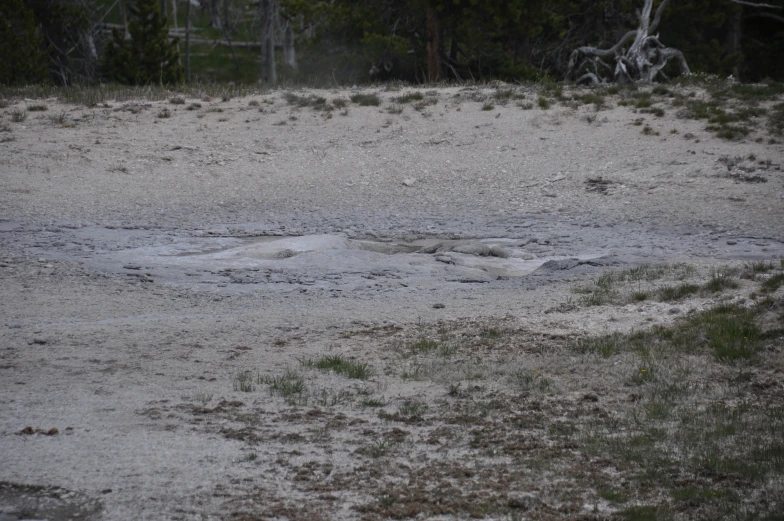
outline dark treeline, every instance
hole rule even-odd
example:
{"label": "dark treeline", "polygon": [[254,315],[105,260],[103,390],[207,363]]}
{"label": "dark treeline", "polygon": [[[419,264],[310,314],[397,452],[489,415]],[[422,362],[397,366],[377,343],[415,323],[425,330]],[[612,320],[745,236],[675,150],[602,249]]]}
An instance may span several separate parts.
{"label": "dark treeline", "polygon": [[[628,31],[637,27],[643,0],[198,0],[145,0],[0,0],[0,84],[20,84],[46,81],[61,84],[119,81],[128,83],[171,82],[183,79],[183,13],[191,13],[190,20],[210,20],[205,24],[193,23],[192,35],[199,37],[208,32],[230,44],[234,61],[225,67],[256,67],[245,76],[274,82],[278,77],[291,80],[328,79],[339,83],[396,80],[415,82],[447,80],[490,80],[522,81],[543,78],[563,79],[571,51],[582,45],[610,48]],[[727,76],[731,74],[741,80],[784,79],[784,0],[675,0],[666,7],[658,30],[660,42],[682,51],[692,71]],[[125,30],[108,31],[104,22],[112,9],[122,11]],[[132,25],[140,12],[157,19],[143,23],[158,25],[141,36],[138,21],[135,33]],[[241,65],[235,42],[243,43],[252,60]],[[161,62],[150,66],[150,50],[155,48]],[[180,21],[177,35],[172,34],[176,15]],[[144,65],[153,72],[136,70]],[[675,67],[664,71],[677,75]]]}

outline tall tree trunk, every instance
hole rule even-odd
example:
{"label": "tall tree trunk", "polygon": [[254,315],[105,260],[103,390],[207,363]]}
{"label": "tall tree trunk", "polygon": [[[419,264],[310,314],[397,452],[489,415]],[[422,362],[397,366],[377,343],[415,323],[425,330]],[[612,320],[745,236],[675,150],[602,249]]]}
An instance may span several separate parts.
{"label": "tall tree trunk", "polygon": [[190,0],[186,0],[186,22],[185,45],[185,50],[186,62],[185,66],[186,70],[186,82],[191,82],[190,51],[191,18],[190,15],[191,5]]}
{"label": "tall tree trunk", "polygon": [[294,36],[291,21],[288,21],[283,35],[283,57],[285,63],[294,69],[297,67],[294,43]]}
{"label": "tall tree trunk", "polygon": [[218,0],[210,0],[210,4],[211,26],[214,28],[222,28],[218,4]]}
{"label": "tall tree trunk", "polygon": [[[172,8],[172,19],[175,31],[175,33],[179,36],[178,28],[177,11],[177,0],[171,0]],[[178,64],[182,67],[182,56],[180,50],[179,39],[177,42]],[[191,0],[186,0],[187,4]]]}
{"label": "tall tree trunk", "polygon": [[[737,54],[742,52],[741,40],[742,36],[742,10],[738,8],[738,11],[730,15],[728,22],[727,48],[729,55]],[[735,79],[740,79],[740,70],[739,63],[736,63],[732,69],[732,74]]]}
{"label": "tall tree trunk", "polygon": [[441,66],[439,53],[440,45],[438,14],[434,7],[431,4],[427,9],[426,32],[427,44],[428,78],[428,82],[436,82],[441,80]]}
{"label": "tall tree trunk", "polygon": [[128,19],[125,4],[126,3],[122,0],[119,3],[124,29],[124,37],[126,40],[129,39],[130,35],[128,27]]}
{"label": "tall tree trunk", "polygon": [[166,0],[160,0],[160,15],[162,16],[166,16],[167,14],[167,4]]}
{"label": "tall tree trunk", "polygon": [[262,79],[273,85],[277,85],[277,76],[275,59],[274,36],[274,26],[276,6],[274,0],[259,0],[260,35],[262,70]]}
{"label": "tall tree trunk", "polygon": [[232,41],[231,26],[229,20],[229,9],[228,0],[223,0],[223,17],[221,27],[224,37],[228,43],[237,74],[240,75],[240,66]]}

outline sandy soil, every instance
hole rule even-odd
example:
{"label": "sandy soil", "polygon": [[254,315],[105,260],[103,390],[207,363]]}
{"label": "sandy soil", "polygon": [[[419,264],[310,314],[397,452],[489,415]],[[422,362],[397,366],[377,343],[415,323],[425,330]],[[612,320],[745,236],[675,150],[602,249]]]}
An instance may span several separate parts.
{"label": "sandy soil", "polygon": [[[521,90],[536,107],[525,111],[513,102],[483,110],[494,88],[442,88],[427,95],[437,101],[418,110],[406,103],[398,114],[392,99],[408,91],[371,90],[383,98],[381,107],[349,105],[329,112],[291,106],[279,91],[242,99],[187,99],[184,104],[129,99],[90,109],[53,100],[17,100],[2,111],[0,159],[0,519],[338,519],[506,517],[517,511],[534,519],[577,519],[591,511],[610,516],[618,506],[595,502],[548,474],[520,472],[514,450],[546,458],[549,450],[576,450],[567,439],[545,444],[546,435],[519,435],[531,409],[546,407],[556,418],[599,407],[609,412],[626,406],[630,392],[611,366],[586,366],[564,346],[573,338],[667,323],[720,297],[700,296],[672,303],[654,301],[611,306],[579,306],[575,292],[605,271],[647,264],[688,264],[693,280],[704,281],[715,268],[784,258],[784,147],[753,138],[735,142],[714,138],[700,121],[638,113],[626,106],[536,109],[537,93]],[[480,393],[487,404],[508,396],[498,414],[512,422],[492,432],[512,443],[502,456],[472,450],[477,431],[491,427],[459,421],[461,393]],[[372,377],[362,381],[307,366],[324,354],[337,354],[372,368]],[[546,371],[554,393],[506,394],[504,377],[524,371]],[[453,356],[413,358],[405,352],[421,338],[447,338],[465,348]],[[300,375],[308,391],[287,400],[268,389],[287,369]],[[403,488],[424,494],[432,486],[452,490],[439,511],[428,498],[393,504]],[[38,103],[48,107],[17,123],[10,122],[10,111]],[[346,99],[356,91],[296,91],[296,95]],[[742,302],[751,290],[748,284],[719,298]],[[676,280],[676,271],[649,286]],[[752,174],[766,182],[744,182]]]}

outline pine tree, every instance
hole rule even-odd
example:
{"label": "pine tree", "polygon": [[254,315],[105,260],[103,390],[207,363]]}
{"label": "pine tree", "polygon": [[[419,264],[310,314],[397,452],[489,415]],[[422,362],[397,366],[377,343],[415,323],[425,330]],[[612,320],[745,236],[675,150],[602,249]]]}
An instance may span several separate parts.
{"label": "pine tree", "polygon": [[136,0],[129,8],[131,16],[128,26],[131,39],[125,40],[124,35],[116,29],[113,30],[112,38],[107,45],[104,54],[104,71],[108,79],[122,83],[141,85],[154,83],[163,84],[179,83],[183,81],[183,68],[178,63],[179,57],[176,40],[169,42],[167,20],[160,15],[159,0]]}
{"label": "pine tree", "polygon": [[37,28],[37,24],[33,13],[25,7],[23,0],[0,0],[0,64],[0,84],[15,84],[36,83],[46,81],[48,77],[47,66],[47,54],[43,50],[43,39]]}

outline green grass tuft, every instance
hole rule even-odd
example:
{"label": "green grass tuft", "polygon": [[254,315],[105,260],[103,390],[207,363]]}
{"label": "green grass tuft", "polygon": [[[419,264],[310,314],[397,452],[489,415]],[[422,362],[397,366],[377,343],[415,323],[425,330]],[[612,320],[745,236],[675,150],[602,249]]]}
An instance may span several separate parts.
{"label": "green grass tuft", "polygon": [[409,103],[416,101],[420,101],[424,100],[425,96],[420,92],[412,92],[404,95],[393,98],[393,101],[400,104]]}
{"label": "green grass tuft", "polygon": [[304,360],[300,363],[306,367],[314,367],[321,370],[330,371],[347,376],[349,378],[363,380],[369,379],[373,374],[373,370],[368,364],[355,362],[346,359],[340,355],[326,355],[316,360]]}
{"label": "green grass tuft", "polygon": [[381,99],[377,94],[373,94],[358,93],[350,96],[350,100],[355,103],[361,106],[379,106],[381,103]]}
{"label": "green grass tuft", "polygon": [[284,374],[278,376],[262,377],[258,377],[258,382],[266,384],[272,393],[281,396],[289,401],[297,396],[304,396],[306,392],[306,386],[304,380],[301,375],[288,369]]}
{"label": "green grass tuft", "polygon": [[684,283],[677,286],[668,286],[658,289],[658,295],[661,301],[668,301],[679,300],[698,293],[701,289],[696,284]]}
{"label": "green grass tuft", "polygon": [[417,353],[427,353],[439,348],[440,344],[439,342],[429,339],[425,337],[421,337],[418,339],[409,346],[410,351]]}
{"label": "green grass tuft", "polygon": [[784,273],[780,273],[775,275],[774,275],[764,281],[761,286],[762,290],[769,293],[777,291],[784,283]]}

